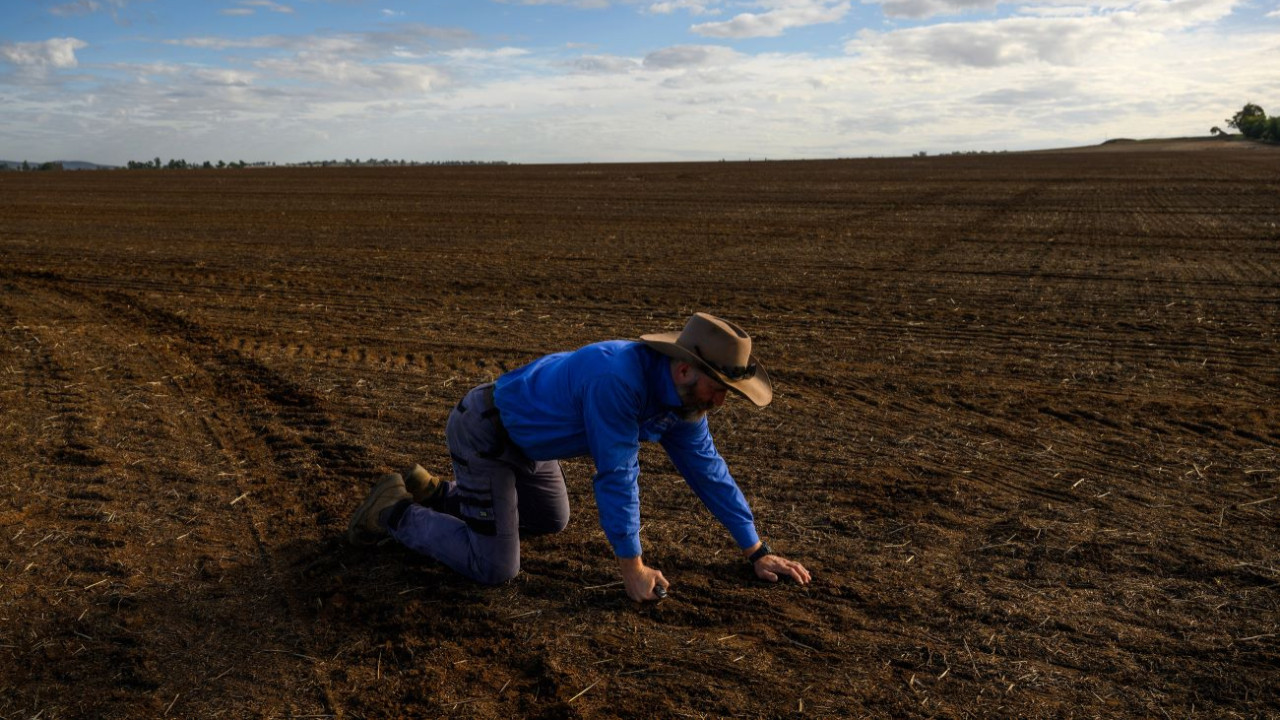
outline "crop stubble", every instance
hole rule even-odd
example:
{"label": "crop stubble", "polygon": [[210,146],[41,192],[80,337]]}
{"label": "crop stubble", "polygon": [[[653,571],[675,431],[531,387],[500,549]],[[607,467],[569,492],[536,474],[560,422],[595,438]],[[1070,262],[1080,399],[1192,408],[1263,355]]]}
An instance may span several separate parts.
{"label": "crop stubble", "polygon": [[[1280,154],[1225,149],[1200,152],[1099,152],[787,163],[0,174],[0,467],[0,718],[518,716],[1274,717],[1280,673],[1276,510],[1280,509],[1280,424],[1274,402],[1280,358]],[[621,593],[590,497],[590,463],[566,462],[574,518],[565,534],[524,543],[523,575],[505,586],[481,589],[395,547],[360,552],[340,542],[346,518],[377,474],[415,461],[447,475],[442,421],[463,390],[547,351],[676,327],[696,308],[719,313],[747,326],[776,383],[776,401],[763,411],[732,400],[712,421],[714,434],[773,544],[814,571],[812,587],[758,583],[658,451],[642,453],[645,557],[673,582],[669,599],[638,608]]]}

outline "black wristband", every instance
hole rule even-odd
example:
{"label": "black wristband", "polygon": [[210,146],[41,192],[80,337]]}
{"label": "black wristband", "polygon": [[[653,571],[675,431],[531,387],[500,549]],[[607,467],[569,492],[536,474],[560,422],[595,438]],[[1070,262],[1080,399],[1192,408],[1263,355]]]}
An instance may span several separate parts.
{"label": "black wristband", "polygon": [[767,542],[762,541],[760,547],[748,557],[749,562],[753,564],[762,558],[773,553],[772,549]]}

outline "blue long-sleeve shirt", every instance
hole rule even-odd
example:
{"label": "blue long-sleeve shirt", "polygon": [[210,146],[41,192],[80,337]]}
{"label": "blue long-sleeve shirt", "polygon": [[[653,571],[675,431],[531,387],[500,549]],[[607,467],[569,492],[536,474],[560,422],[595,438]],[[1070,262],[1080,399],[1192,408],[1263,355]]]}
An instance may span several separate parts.
{"label": "blue long-sleeve shirt", "polygon": [[712,441],[706,418],[684,422],[677,413],[682,403],[670,371],[670,358],[635,341],[607,341],[583,347],[575,351],[551,354],[501,376],[495,384],[494,401],[508,434],[530,459],[543,461],[590,455],[596,466],[593,485],[602,528],[619,558],[641,555],[639,536],[639,450],[641,442],[659,442],[693,491],[730,533],[741,548],[748,548],[759,542],[751,510]]}

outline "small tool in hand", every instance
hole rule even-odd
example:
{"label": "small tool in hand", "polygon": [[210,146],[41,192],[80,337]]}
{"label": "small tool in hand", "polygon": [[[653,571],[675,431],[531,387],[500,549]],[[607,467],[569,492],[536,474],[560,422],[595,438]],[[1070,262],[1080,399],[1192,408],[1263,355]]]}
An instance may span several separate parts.
{"label": "small tool in hand", "polygon": [[663,587],[658,585],[654,585],[653,591],[659,600],[664,599],[667,595],[667,590]]}

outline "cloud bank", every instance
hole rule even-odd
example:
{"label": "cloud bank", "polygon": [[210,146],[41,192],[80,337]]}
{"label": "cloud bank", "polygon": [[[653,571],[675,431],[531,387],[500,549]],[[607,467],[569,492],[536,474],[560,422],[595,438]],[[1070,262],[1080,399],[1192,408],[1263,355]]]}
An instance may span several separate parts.
{"label": "cloud bank", "polygon": [[89,45],[84,41],[71,37],[66,38],[55,38],[40,42],[17,43],[0,45],[0,59],[20,68],[35,69],[58,69],[75,68],[78,64],[75,52]]}
{"label": "cloud bank", "polygon": [[819,0],[784,0],[780,2],[764,3],[765,11],[760,13],[742,13],[726,21],[696,24],[690,29],[695,33],[708,37],[740,39],[762,37],[776,37],[793,28],[838,22],[849,12],[850,2],[827,2]]}
{"label": "cloud bank", "polygon": [[[148,39],[154,57],[165,47],[193,54],[193,59],[102,60],[95,44],[71,35],[0,45],[0,92],[6,97],[6,128],[0,131],[0,158],[37,145],[49,155],[118,163],[153,156],[291,161],[348,157],[503,159],[522,162],[866,156],[961,150],[992,150],[1091,144],[1112,137],[1205,134],[1245,102],[1280,96],[1280,79],[1271,69],[1280,46],[1280,25],[1258,10],[1250,27],[1225,26],[1248,8],[1241,0],[1050,0],[1008,7],[977,0],[882,0],[878,5],[809,0],[738,3],[697,0],[617,3],[526,1],[511,5],[559,4],[562,12],[594,13],[620,9],[657,23],[688,18],[684,37],[635,52],[617,52],[586,34],[577,42],[548,46],[468,28],[411,23],[372,8],[383,24],[359,31],[233,35],[196,34]],[[833,29],[825,48],[779,50],[770,39]],[[253,0],[227,6],[284,18],[309,6]],[[71,17],[110,9],[88,0],[51,9]],[[883,21],[867,28],[850,25],[852,14],[876,10]]]}

